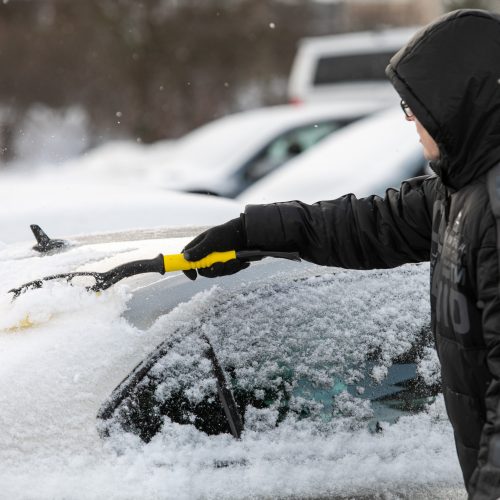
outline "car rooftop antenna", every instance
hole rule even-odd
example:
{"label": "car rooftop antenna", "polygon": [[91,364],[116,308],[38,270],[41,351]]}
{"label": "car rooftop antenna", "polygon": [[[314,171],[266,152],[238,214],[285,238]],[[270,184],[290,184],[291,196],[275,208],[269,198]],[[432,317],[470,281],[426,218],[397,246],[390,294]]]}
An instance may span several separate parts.
{"label": "car rooftop antenna", "polygon": [[32,224],[30,227],[37,241],[37,245],[33,246],[32,248],[37,251],[41,253],[47,253],[55,249],[58,249],[66,246],[69,244],[65,240],[55,239],[51,239],[43,230],[40,226],[36,224]]}

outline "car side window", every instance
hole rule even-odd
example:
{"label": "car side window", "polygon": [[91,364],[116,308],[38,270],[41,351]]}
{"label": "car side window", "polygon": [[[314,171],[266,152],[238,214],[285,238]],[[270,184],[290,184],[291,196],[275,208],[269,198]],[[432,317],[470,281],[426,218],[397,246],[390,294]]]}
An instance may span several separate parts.
{"label": "car side window", "polygon": [[303,152],[336,130],[347,124],[347,121],[329,121],[321,123],[314,123],[291,130],[280,136],[273,141],[252,160],[247,165],[244,176],[248,180],[253,182],[263,177],[282,165],[289,160]]}

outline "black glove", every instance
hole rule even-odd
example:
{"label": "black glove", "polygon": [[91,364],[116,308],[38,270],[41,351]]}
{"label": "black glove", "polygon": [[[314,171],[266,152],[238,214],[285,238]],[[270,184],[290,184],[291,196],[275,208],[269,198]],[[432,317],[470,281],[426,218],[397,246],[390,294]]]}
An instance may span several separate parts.
{"label": "black glove", "polygon": [[[243,213],[239,218],[233,219],[221,225],[212,228],[202,233],[195,238],[184,248],[183,253],[185,259],[189,261],[196,261],[200,260],[213,252],[222,252],[230,250],[241,250],[246,248],[246,237],[243,219]],[[237,259],[234,259],[224,263],[215,263],[211,267],[202,269],[184,271],[184,273],[190,280],[195,280],[198,274],[205,277],[211,278],[234,274],[248,267],[250,263],[241,261]]]}

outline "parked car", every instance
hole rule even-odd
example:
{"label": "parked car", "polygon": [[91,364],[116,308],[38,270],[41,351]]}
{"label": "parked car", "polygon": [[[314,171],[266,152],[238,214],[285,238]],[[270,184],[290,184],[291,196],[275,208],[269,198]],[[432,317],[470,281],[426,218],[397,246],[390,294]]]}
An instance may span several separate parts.
{"label": "parked car", "polygon": [[169,162],[156,169],[157,174],[151,178],[153,183],[166,188],[184,191],[233,197],[258,180],[272,172],[342,127],[382,108],[380,103],[342,102],[318,106],[280,106],[265,108],[234,114],[211,122],[188,134],[170,151]]}
{"label": "parked car", "polygon": [[350,193],[362,196],[374,194],[383,195],[388,187],[398,187],[402,180],[429,172],[413,123],[405,122],[401,109],[397,108],[384,111],[348,126],[301,156],[289,162],[286,167],[264,178],[240,194],[237,199],[243,203],[263,203],[296,199],[312,203],[320,200],[331,199]]}
{"label": "parked car", "polygon": [[418,28],[396,28],[318,37],[305,38],[300,41],[290,74],[288,94],[291,103],[304,103],[361,99],[372,101],[382,101],[389,105],[396,102],[396,96],[384,73],[389,60],[411,37]]}
{"label": "parked car", "polygon": [[[137,231],[76,237],[61,253],[37,254],[27,242],[0,248],[0,450],[2,494],[7,498],[176,498],[287,498],[385,495],[451,499],[465,498],[450,426],[437,388],[439,365],[429,337],[428,264],[412,265],[386,271],[349,271],[275,259],[264,259],[239,274],[223,278],[189,281],[181,274],[144,274],[126,279],[98,295],[56,280],[13,299],[6,290],[43,275],[72,271],[102,271],[131,260],[153,257],[159,253],[178,253],[194,235],[193,228],[171,230]],[[233,438],[219,395],[221,372],[244,423],[239,439]]]}
{"label": "parked car", "polygon": [[29,225],[36,221],[50,234],[76,234],[123,230],[133,228],[147,228],[209,225],[238,216],[241,210],[240,204],[232,200],[211,198],[204,196],[170,191],[137,183],[133,186],[114,184],[96,176],[87,178],[63,171],[47,175],[29,175],[23,174],[2,176],[0,183],[0,242],[8,243],[30,239]]}

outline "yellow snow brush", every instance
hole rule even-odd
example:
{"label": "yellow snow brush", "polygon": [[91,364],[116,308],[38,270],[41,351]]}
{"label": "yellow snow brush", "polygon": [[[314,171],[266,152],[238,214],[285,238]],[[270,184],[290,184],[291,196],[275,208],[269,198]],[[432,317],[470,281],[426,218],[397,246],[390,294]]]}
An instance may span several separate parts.
{"label": "yellow snow brush", "polygon": [[104,290],[125,278],[144,273],[159,273],[163,275],[165,272],[182,271],[193,269],[207,268],[216,263],[223,263],[236,259],[247,262],[259,260],[266,257],[282,258],[297,261],[301,261],[297,252],[269,252],[258,250],[249,250],[239,251],[232,250],[223,252],[215,252],[198,261],[187,261],[182,254],[159,255],[152,259],[132,261],[118,266],[106,272],[76,272],[47,276],[24,284],[17,288],[10,289],[8,293],[13,293],[15,298],[29,289],[41,288],[46,281],[65,280],[71,283],[82,278],[85,283],[88,279],[91,283],[86,285],[87,290],[96,292]]}

